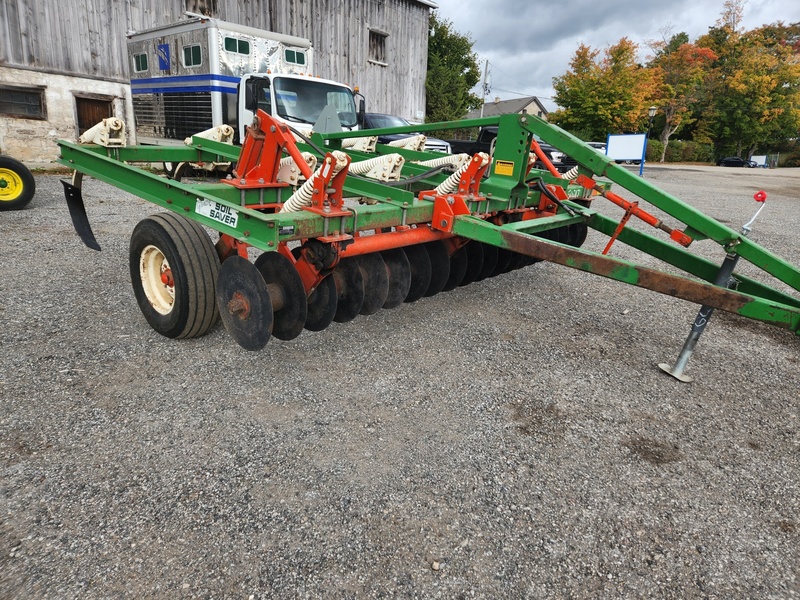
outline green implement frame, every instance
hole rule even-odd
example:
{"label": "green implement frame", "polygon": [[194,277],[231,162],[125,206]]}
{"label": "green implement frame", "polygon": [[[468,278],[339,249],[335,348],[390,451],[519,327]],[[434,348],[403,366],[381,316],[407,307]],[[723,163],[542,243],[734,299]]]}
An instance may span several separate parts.
{"label": "green implement frame", "polygon": [[[344,141],[366,135],[363,131],[317,134],[296,145],[300,151],[313,153],[320,160],[334,150],[343,150],[353,162],[397,152],[405,158],[400,182],[387,183],[347,174],[341,188],[342,198],[359,198],[328,215],[320,208],[290,212],[277,212],[293,190],[274,181],[237,186],[241,173],[226,181],[175,181],[153,172],[148,165],[161,162],[218,163],[240,161],[240,148],[197,137],[184,147],[131,147],[111,148],[60,141],[61,164],[124,190],[264,252],[276,251],[283,245],[315,239],[340,245],[346,255],[349,243],[356,249],[366,232],[380,233],[385,248],[402,247],[404,236],[391,236],[411,229],[439,234],[441,239],[471,240],[537,259],[549,261],[800,332],[800,300],[792,291],[800,290],[800,270],[748,238],[644,180],[566,132],[532,115],[506,115],[497,117],[369,131],[369,135],[427,132],[491,125],[499,126],[496,147],[487,171],[467,182],[463,175],[457,191],[435,191],[450,175],[416,162],[442,157],[438,154],[399,149],[379,144],[370,152],[346,149]],[[671,230],[659,218],[652,234],[626,224],[639,202],[628,204],[625,219],[615,220],[591,208],[591,201],[612,189],[624,189],[681,225]],[[582,241],[563,233],[585,227],[655,257],[685,274],[678,275],[578,247]],[[551,172],[531,168],[530,148],[534,135],[575,159],[579,165],[568,181]],[[725,255],[741,257],[784,285],[769,284],[734,272],[735,287],[713,284]],[[100,249],[88,225],[78,178],[64,185],[76,229],[89,247]],[[710,240],[721,246],[720,261],[714,262],[690,252],[691,241]],[[262,159],[274,160],[274,149],[264,146]],[[208,212],[209,202],[220,210]]]}

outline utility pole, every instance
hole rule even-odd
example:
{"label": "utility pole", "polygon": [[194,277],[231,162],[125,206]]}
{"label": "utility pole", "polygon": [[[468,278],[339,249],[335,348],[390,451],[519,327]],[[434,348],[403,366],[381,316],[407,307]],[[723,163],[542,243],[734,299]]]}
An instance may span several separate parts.
{"label": "utility pole", "polygon": [[485,62],[484,72],[482,86],[482,102],[481,106],[480,117],[483,118],[484,114],[484,108],[486,95],[488,92],[488,59],[486,59]]}

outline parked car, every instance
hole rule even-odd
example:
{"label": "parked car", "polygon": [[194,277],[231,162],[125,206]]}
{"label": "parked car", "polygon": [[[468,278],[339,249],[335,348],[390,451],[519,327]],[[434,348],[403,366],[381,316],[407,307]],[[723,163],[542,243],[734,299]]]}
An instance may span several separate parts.
{"label": "parked car", "polygon": [[595,149],[603,153],[607,152],[606,151],[606,143],[602,142],[586,142],[586,144]]}
{"label": "parked car", "polygon": [[[410,122],[400,116],[378,113],[365,113],[362,129],[379,129],[397,127],[412,126]],[[447,153],[449,154],[451,150],[449,143],[443,140],[431,137],[427,137],[425,148],[426,151]],[[378,142],[385,144],[400,139],[409,137],[413,134],[392,134],[388,135],[383,135],[378,137]]]}
{"label": "parked car", "polygon": [[[473,155],[478,152],[492,153],[494,142],[498,132],[498,126],[485,126],[480,128],[476,140],[447,140],[453,149],[453,153],[465,153]],[[559,172],[564,173],[577,165],[577,161],[551,145],[544,142],[536,137],[537,141],[542,149]],[[545,168],[540,162],[535,165],[538,168]]]}
{"label": "parked car", "polygon": [[755,161],[741,158],[736,156],[722,158],[717,161],[717,166],[734,167],[743,167],[754,168],[758,166],[758,165]]}

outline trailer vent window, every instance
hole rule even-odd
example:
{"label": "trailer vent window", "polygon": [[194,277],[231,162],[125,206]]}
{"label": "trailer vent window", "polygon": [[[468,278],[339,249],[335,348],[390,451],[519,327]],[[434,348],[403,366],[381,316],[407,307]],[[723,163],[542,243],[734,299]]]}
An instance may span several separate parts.
{"label": "trailer vent window", "polygon": [[29,88],[9,86],[0,86],[0,114],[7,116],[30,119],[46,119],[46,114],[44,96],[44,88]]}
{"label": "trailer vent window", "polygon": [[302,66],[306,64],[305,53],[303,52],[292,50],[287,49],[285,52],[285,61],[288,63],[294,64]]}
{"label": "trailer vent window", "polygon": [[388,36],[387,33],[375,30],[369,30],[369,61],[383,65],[387,65],[386,58],[386,40]]}
{"label": "trailer vent window", "polygon": [[183,51],[183,62],[185,67],[194,67],[202,65],[202,55],[201,46],[197,44],[198,45],[184,46]]}
{"label": "trailer vent window", "polygon": [[230,37],[226,37],[224,40],[224,47],[225,51],[235,53],[246,55],[250,55],[250,44],[248,41]]}
{"label": "trailer vent window", "polygon": [[137,73],[144,72],[148,70],[148,57],[146,53],[140,53],[138,54],[134,54],[134,71]]}

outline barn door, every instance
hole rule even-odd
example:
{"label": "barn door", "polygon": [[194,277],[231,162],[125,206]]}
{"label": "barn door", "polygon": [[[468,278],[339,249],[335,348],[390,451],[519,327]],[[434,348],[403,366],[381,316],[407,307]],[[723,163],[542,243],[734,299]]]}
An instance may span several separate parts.
{"label": "barn door", "polygon": [[113,116],[113,107],[112,100],[80,97],[75,96],[76,104],[79,135],[106,118]]}

